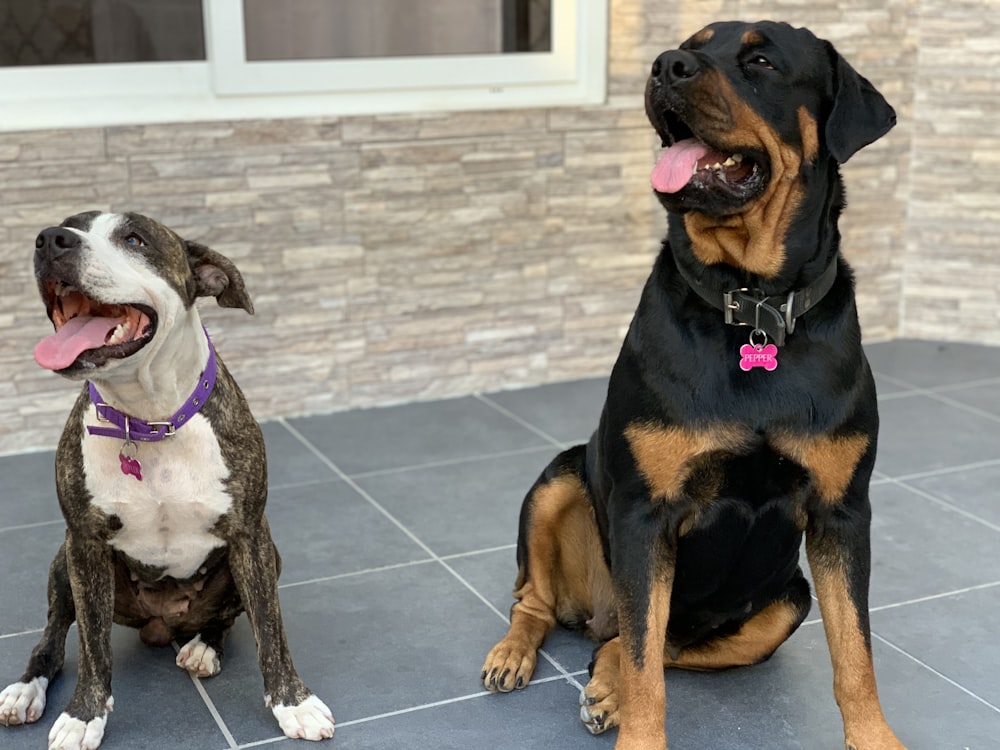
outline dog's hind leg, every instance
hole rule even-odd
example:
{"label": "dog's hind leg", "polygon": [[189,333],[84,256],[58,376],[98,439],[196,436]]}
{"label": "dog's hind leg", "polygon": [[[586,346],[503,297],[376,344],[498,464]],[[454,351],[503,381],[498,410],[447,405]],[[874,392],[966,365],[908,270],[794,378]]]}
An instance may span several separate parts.
{"label": "dog's hind leg", "polygon": [[733,633],[680,649],[671,648],[668,641],[664,661],[664,667],[703,671],[709,671],[756,664],[767,660],[785,640],[789,638],[807,616],[811,606],[810,587],[799,569],[781,596],[748,619]]}
{"label": "dog's hind leg", "polygon": [[48,586],[48,614],[46,627],[39,642],[33,650],[26,669],[20,680],[6,687],[0,694],[0,724],[9,726],[35,722],[42,716],[46,701],[46,691],[50,682],[61,670],[64,662],[65,644],[68,631],[75,619],[75,610],[67,570],[65,544],[57,552],[50,568]]}
{"label": "dog's hind leg", "polygon": [[535,669],[538,651],[546,634],[559,620],[581,624],[588,618],[596,619],[592,591],[609,589],[599,536],[582,476],[585,447],[578,446],[562,453],[553,460],[528,492],[522,506],[517,550],[518,572],[514,593],[517,600],[511,609],[510,626],[506,636],[488,653],[480,676],[488,690],[507,692],[527,686]]}

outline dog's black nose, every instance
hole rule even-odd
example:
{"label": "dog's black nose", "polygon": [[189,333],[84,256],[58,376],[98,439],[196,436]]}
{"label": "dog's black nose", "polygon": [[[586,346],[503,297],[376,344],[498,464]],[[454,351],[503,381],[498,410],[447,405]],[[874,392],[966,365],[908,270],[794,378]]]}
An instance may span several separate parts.
{"label": "dog's black nose", "polygon": [[700,73],[702,68],[697,57],[689,52],[681,50],[673,50],[662,53],[655,61],[652,66],[651,75],[654,80],[662,84],[669,85],[685,81],[694,77]]}
{"label": "dog's black nose", "polygon": [[67,252],[77,250],[81,245],[81,239],[79,235],[71,230],[63,227],[49,227],[41,232],[36,239],[36,255],[49,260],[57,258]]}

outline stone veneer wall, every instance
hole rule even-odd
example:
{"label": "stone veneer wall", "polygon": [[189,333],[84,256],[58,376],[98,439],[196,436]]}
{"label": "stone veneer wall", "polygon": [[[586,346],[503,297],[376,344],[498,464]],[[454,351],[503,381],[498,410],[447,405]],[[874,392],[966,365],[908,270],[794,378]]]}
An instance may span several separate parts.
{"label": "stone veneer wall", "polygon": [[774,17],[805,25],[830,40],[896,105],[901,122],[888,137],[856,155],[844,169],[851,201],[843,226],[845,252],[857,269],[862,324],[870,341],[903,333],[1000,342],[997,323],[999,264],[988,255],[995,244],[1000,145],[996,123],[998,63],[997,4],[956,0],[890,0],[876,9],[866,0],[778,0],[774,2],[611,0],[608,100],[603,106],[440,114],[183,124],[0,133],[0,453],[52,446],[77,388],[32,363],[32,346],[50,330],[34,289],[29,262],[36,231],[77,211],[95,208],[144,212],[232,257],[244,272],[258,312],[253,317],[203,304],[206,323],[260,418],[463,394],[607,373],[660,240],[665,223],[647,185],[657,143],[642,112],[642,92],[650,61],[713,19]]}

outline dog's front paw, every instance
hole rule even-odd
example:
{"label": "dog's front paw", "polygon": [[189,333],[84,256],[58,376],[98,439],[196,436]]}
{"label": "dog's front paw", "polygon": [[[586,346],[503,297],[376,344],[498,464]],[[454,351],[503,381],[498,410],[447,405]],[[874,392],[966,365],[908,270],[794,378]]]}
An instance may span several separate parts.
{"label": "dog's front paw", "polygon": [[221,662],[215,649],[203,642],[200,635],[196,635],[181,648],[176,657],[176,665],[181,668],[200,678],[212,677],[221,671]]}
{"label": "dog's front paw", "polygon": [[600,734],[610,728],[617,726],[620,722],[617,685],[608,683],[598,679],[592,679],[583,690],[580,695],[580,719],[591,734]]}
{"label": "dog's front paw", "polygon": [[46,691],[48,683],[48,679],[44,677],[37,677],[29,682],[16,682],[6,687],[0,694],[0,724],[12,726],[35,722],[42,716],[46,702]]}
{"label": "dog's front paw", "polygon": [[48,750],[97,750],[102,741],[108,713],[113,709],[113,698],[109,696],[104,713],[87,722],[71,717],[68,713],[64,712],[60,715],[54,724],[48,736]]}
{"label": "dog's front paw", "polygon": [[487,690],[492,691],[508,692],[526,687],[529,683],[535,669],[537,660],[537,651],[522,640],[508,635],[495,646],[488,655],[481,672],[481,678]]}
{"label": "dog's front paw", "polygon": [[330,710],[317,696],[311,695],[296,706],[274,705],[272,711],[286,737],[312,740],[318,740],[332,738],[334,734],[334,719]]}

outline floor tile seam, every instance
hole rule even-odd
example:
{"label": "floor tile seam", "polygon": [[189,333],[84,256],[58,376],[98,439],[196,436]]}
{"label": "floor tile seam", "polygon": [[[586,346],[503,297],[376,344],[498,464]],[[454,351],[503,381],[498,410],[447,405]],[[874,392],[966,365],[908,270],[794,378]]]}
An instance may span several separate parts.
{"label": "floor tile seam", "polygon": [[[443,567],[455,578],[504,622],[509,625],[510,621],[508,616],[503,614],[489,599],[443,559],[438,558],[439,564]],[[543,648],[538,648],[537,654],[543,658],[567,680],[582,690],[582,686],[570,675],[569,670]]]}
{"label": "floor tile seam", "polygon": [[349,475],[307,439],[302,433],[282,419],[286,427],[293,435],[297,439],[336,475],[338,476],[366,502],[380,513],[429,556],[436,561],[440,561],[439,556],[402,522],[394,516],[383,506],[375,500],[373,496],[362,487]]}
{"label": "floor tile seam", "polygon": [[1000,581],[990,581],[961,588],[935,594],[931,594],[899,602],[892,603],[869,608],[869,613],[873,614],[919,604],[950,598],[964,594],[987,590],[1000,587]]}
{"label": "floor tile seam", "polygon": [[500,545],[488,548],[457,553],[453,553],[446,555],[441,555],[439,559],[444,560],[462,559],[479,555],[505,551],[515,550],[517,546],[514,542],[510,544]]}
{"label": "floor tile seam", "polygon": [[278,589],[282,590],[356,577],[428,564],[436,562],[435,558],[427,558],[409,561],[342,573],[283,583],[279,584]]}
{"label": "floor tile seam", "polygon": [[[341,729],[354,726],[358,726],[403,715],[468,701],[486,698],[496,695],[495,693],[484,690],[479,692],[410,707],[336,723],[336,728]],[[287,740],[286,736],[276,736],[269,738],[245,743],[226,750],[246,750]],[[562,675],[554,675],[549,677],[532,680],[529,685],[537,685],[565,680]],[[572,674],[574,676],[585,674],[587,670],[581,670]]]}
{"label": "floor tile seam", "polygon": [[342,481],[336,476],[328,476],[326,477],[318,478],[304,481],[278,484],[269,484],[268,489],[269,492],[274,492],[292,490],[311,487],[333,482]]}
{"label": "floor tile seam", "polygon": [[7,532],[26,530],[65,523],[64,518],[60,518],[48,521],[35,522],[31,523],[0,527],[0,534]]}
{"label": "floor tile seam", "polygon": [[[378,502],[375,498],[344,472],[296,429],[286,423],[286,428],[301,442],[332,470],[336,473],[365,500],[430,556],[502,620],[508,623],[508,618],[490,602],[488,598],[477,589],[450,565],[440,557],[412,531]],[[562,665],[540,648],[538,653],[549,662],[552,666],[569,680],[575,683],[574,679],[568,676],[568,672]]]}
{"label": "floor tile seam", "polygon": [[480,393],[474,393],[473,397],[494,410],[503,415],[542,438],[553,446],[563,450],[565,449],[565,444],[548,433],[494,401],[484,394]]}
{"label": "floor tile seam", "polygon": [[[1000,415],[981,409],[950,398],[945,394],[949,391],[955,390],[957,384],[935,388],[929,388],[921,387],[900,379],[883,375],[881,376],[893,381],[895,385],[904,386],[909,389],[907,396],[921,395],[957,409],[1000,423]],[[973,385],[979,381],[967,381]],[[887,394],[888,398],[898,394]]]}
{"label": "floor tile seam", "polygon": [[983,378],[975,380],[935,387],[932,390],[937,393],[946,393],[980,387],[994,385],[1000,385],[1000,377],[992,377],[990,378]]}
{"label": "floor tile seam", "polygon": [[975,514],[949,502],[927,491],[901,480],[893,478],[890,482],[932,502],[947,510],[955,513],[988,528],[993,531],[1000,533],[1000,525],[995,524]]}
{"label": "floor tile seam", "polygon": [[[992,581],[970,586],[915,598],[903,601],[869,607],[869,614],[873,614],[912,605],[949,598],[963,594],[1000,587],[1000,581]],[[799,627],[822,624],[822,617],[804,620]],[[811,594],[814,601],[818,600]]]}
{"label": "floor tile seam", "polygon": [[963,471],[974,471],[980,469],[1000,466],[1000,458],[995,459],[986,459],[966,464],[961,464],[924,471],[900,475],[895,477],[879,472],[879,483],[897,481],[904,482],[938,477]]}
{"label": "floor tile seam", "polygon": [[[188,675],[197,693],[198,693],[223,736],[229,749],[232,750],[236,748],[238,744],[234,736],[198,677],[188,671]],[[180,652],[181,647],[175,640],[172,644],[175,654]]]}
{"label": "floor tile seam", "polygon": [[347,474],[352,478],[360,480],[414,471],[437,468],[443,468],[481,461],[505,458],[552,450],[550,445],[541,445],[504,451],[445,459],[423,463]]}
{"label": "floor tile seam", "polygon": [[16,637],[37,634],[44,632],[43,626],[38,628],[33,628],[11,633],[0,634],[0,640],[3,640]]}
{"label": "floor tile seam", "polygon": [[317,583],[321,583],[348,578],[433,563],[443,560],[462,559],[474,556],[496,552],[514,550],[517,544],[509,544],[492,547],[444,555],[438,558],[430,557],[347,572],[306,579],[279,584],[279,589],[293,588]]}
{"label": "floor tile seam", "polygon": [[905,649],[899,646],[873,629],[872,637],[915,663],[932,674],[946,682],[1000,715],[1000,708],[947,675],[936,669]]}
{"label": "floor tile seam", "polygon": [[932,391],[927,391],[926,395],[930,398],[951,407],[980,417],[996,423],[1000,423],[1000,415],[962,402]]}
{"label": "floor tile seam", "polygon": [[[474,693],[441,700],[375,715],[352,720],[337,724],[338,727],[355,726],[401,715],[439,707],[497,695],[497,693],[485,690]],[[560,674],[538,679],[531,680],[529,686],[544,684],[554,682],[565,681],[564,676]],[[585,673],[585,669],[581,671],[577,674]]]}
{"label": "floor tile seam", "polygon": [[911,389],[885,394],[877,394],[877,402],[880,404],[887,401],[900,400],[904,398],[909,398],[921,395],[919,391],[915,389]]}
{"label": "floor tile seam", "polygon": [[[286,428],[308,449],[337,474],[365,500],[422,549],[491,610],[505,622],[509,622],[508,618],[490,602],[488,598],[477,589],[451,566],[439,556],[411,530],[384,507],[369,493],[326,456],[301,433],[286,422]],[[577,684],[575,679],[569,676],[568,671],[556,660],[543,650],[539,649],[539,654],[572,683]]]}

